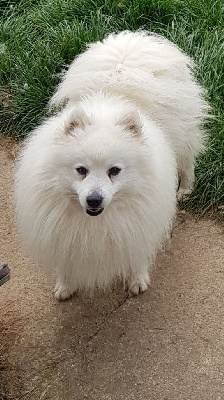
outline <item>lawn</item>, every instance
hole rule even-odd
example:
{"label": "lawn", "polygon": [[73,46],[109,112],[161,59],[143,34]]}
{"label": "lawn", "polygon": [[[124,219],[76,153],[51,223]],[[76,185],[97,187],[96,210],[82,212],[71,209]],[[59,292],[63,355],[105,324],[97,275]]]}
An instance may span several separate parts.
{"label": "lawn", "polygon": [[195,189],[188,204],[192,209],[203,213],[220,210],[224,204],[224,106],[223,102],[224,92],[224,9],[223,0],[120,0],[30,0],[12,1],[0,0],[0,133],[19,139],[25,137],[29,131],[47,115],[47,104],[59,80],[60,71],[68,65],[75,55],[84,50],[89,42],[100,40],[109,33],[127,29],[133,30],[143,28],[163,35],[178,45],[189,55],[193,57],[196,63],[195,74],[197,78],[206,89],[214,117],[206,126],[209,136],[207,152],[197,161],[196,172],[197,180]]}

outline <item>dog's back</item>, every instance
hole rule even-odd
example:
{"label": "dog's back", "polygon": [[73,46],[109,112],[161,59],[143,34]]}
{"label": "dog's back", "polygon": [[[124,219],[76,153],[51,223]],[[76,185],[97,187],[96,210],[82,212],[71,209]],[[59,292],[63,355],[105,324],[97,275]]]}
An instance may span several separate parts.
{"label": "dog's back", "polygon": [[191,70],[193,66],[193,61],[176,46],[163,37],[143,32],[129,32],[125,31],[115,35],[111,35],[103,41],[91,44],[88,50],[74,60],[55,93],[51,101],[51,105],[59,105],[67,100],[73,104],[80,101],[81,97],[99,91],[120,95],[131,101],[166,132],[169,136],[175,150],[180,168],[189,146],[193,151],[193,158],[203,149],[204,138],[200,127],[208,112],[208,106],[203,99],[204,91],[202,87],[196,83]]}

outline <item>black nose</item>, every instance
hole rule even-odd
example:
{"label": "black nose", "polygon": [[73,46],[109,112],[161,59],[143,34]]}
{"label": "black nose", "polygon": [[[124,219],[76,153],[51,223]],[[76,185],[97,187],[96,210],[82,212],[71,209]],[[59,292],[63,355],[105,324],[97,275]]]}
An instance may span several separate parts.
{"label": "black nose", "polygon": [[103,198],[100,194],[96,193],[93,192],[93,193],[86,198],[86,201],[89,207],[92,208],[98,208],[101,204],[103,200]]}

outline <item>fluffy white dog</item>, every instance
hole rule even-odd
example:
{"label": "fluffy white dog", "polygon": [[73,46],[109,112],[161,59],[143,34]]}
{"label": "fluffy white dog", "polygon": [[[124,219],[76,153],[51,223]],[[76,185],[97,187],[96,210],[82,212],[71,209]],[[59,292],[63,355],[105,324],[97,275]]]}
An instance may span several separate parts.
{"label": "fluffy white dog", "polygon": [[145,32],[122,32],[117,35],[111,35],[103,41],[90,45],[87,51],[76,58],[69,68],[51,101],[54,106],[63,105],[60,112],[47,120],[30,135],[20,156],[17,165],[15,192],[18,219],[22,236],[31,253],[38,262],[54,269],[57,277],[55,294],[57,299],[66,299],[79,289],[105,288],[118,279],[126,283],[130,291],[135,294],[146,290],[150,281],[149,272],[158,251],[169,234],[176,209],[176,192],[179,173],[180,184],[178,194],[179,198],[192,191],[194,180],[194,163],[196,157],[203,147],[203,133],[200,127],[207,114],[208,107],[203,98],[203,90],[195,81],[191,73],[192,61],[174,45],[165,39]]}

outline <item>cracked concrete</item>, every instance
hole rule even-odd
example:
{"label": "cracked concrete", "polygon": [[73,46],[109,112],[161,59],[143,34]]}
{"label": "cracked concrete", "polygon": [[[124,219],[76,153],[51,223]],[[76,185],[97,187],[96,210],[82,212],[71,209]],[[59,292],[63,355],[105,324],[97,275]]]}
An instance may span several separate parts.
{"label": "cracked concrete", "polygon": [[147,400],[224,400],[224,306],[223,302],[224,288],[224,238],[221,226],[212,221],[195,221],[190,215],[183,215],[173,232],[171,245],[166,252],[158,256],[156,267],[153,272],[151,288],[148,292],[137,297],[128,298],[119,287],[109,293],[96,295],[91,298],[82,294],[59,304],[52,295],[52,283],[41,270],[32,263],[20,247],[13,220],[13,206],[9,196],[15,146],[4,140],[0,145],[1,180],[1,202],[0,225],[1,263],[7,263],[11,269],[11,281],[0,288],[0,329],[1,341],[0,382],[0,399],[9,400],[74,400],[91,399],[98,400],[125,400],[132,399]]}

